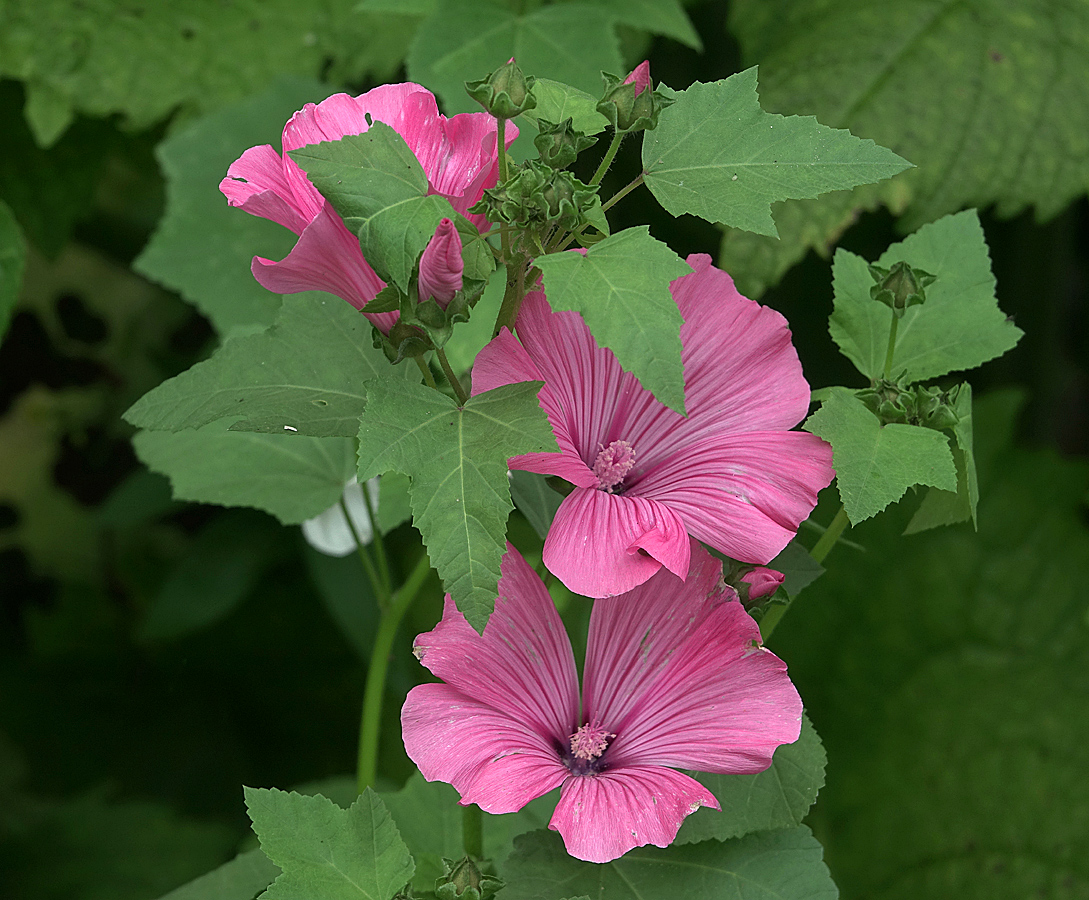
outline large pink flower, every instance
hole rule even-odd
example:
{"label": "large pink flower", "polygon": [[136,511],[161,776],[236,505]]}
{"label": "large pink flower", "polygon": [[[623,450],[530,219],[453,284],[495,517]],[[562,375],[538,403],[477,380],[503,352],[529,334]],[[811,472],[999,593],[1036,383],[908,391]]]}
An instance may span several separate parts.
{"label": "large pink flower", "polygon": [[777,746],[798,739],[802,706],[782,661],[759,645],[759,630],[721,579],[721,564],[696,543],[686,582],[663,570],[627,596],[596,601],[591,614],[581,707],[574,658],[565,629],[541,581],[513,547],[504,556],[497,603],[482,637],[471,628],[447,596],[442,622],[414,642],[417,657],[446,683],[421,685],[410,691],[401,715],[405,747],[426,779],[448,781],[460,792],[462,804],[474,803],[490,813],[510,813],[559,786],[562,791],[549,827],[560,832],[571,856],[603,863],[645,843],[668,847],[686,816],[701,806],[720,807],[706,787],[675,768],[722,773],[755,773],[767,768]]}
{"label": "large pink flower", "polygon": [[708,256],[696,253],[686,260],[696,271],[670,283],[684,320],[681,330],[687,418],[667,408],[620,366],[612,352],[598,347],[581,317],[572,312],[552,312],[541,292],[526,296],[517,321],[518,342],[505,330],[478,355],[473,371],[473,393],[518,381],[544,380],[539,397],[562,452],[519,455],[511,459],[509,467],[562,477],[576,487],[561,503],[544,545],[544,564],[572,590],[594,598],[618,595],[647,580],[663,566],[683,578],[689,567],[689,534],[740,561],[762,564],[777,556],[815,505],[818,491],[832,481],[831,448],[815,435],[790,430],[806,415],[811,397],[784,317],[740,295],[728,274],[713,267]]}
{"label": "large pink flower", "polygon": [[[231,165],[220,187],[231,205],[289,228],[300,237],[291,253],[279,263],[255,256],[252,266],[253,275],[265,288],[281,294],[320,289],[338,295],[358,309],[374,298],[385,285],[361,254],[358,241],[287,153],[293,149],[368,131],[367,115],[394,128],[405,140],[426,172],[431,192],[446,197],[455,209],[479,226],[486,221],[480,216],[468,216],[468,208],[479,200],[485,188],[494,185],[497,179],[496,122],[486,113],[461,114],[448,119],[439,113],[434,96],[420,85],[405,83],[380,86],[357,97],[337,93],[318,104],[306,104],[285,126],[282,137],[283,157],[267,144],[251,148]],[[368,316],[385,332],[396,319],[396,312]],[[508,145],[518,133],[512,125],[507,132]]]}

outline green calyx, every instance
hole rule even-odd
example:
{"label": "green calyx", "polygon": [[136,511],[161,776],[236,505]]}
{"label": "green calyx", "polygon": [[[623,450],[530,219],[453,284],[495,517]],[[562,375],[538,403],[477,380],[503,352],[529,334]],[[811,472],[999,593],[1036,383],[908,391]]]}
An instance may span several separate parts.
{"label": "green calyx", "polygon": [[561,123],[556,124],[543,119],[538,120],[539,134],[533,139],[541,161],[553,169],[563,169],[571,165],[582,151],[592,146],[597,142],[597,138],[588,136],[572,127],[573,119],[569,117]]}
{"label": "green calyx", "polygon": [[663,94],[658,90],[644,89],[641,93],[637,93],[637,86],[633,83],[625,84],[623,80],[614,75],[602,72],[605,88],[602,98],[597,105],[596,110],[606,117],[617,132],[624,133],[656,129],[661,111],[674,103],[674,99]]}
{"label": "green calyx", "polygon": [[536,107],[536,100],[531,92],[537,80],[532,76],[526,76],[513,59],[498,68],[486,78],[465,83],[467,93],[497,119],[510,119]]}
{"label": "green calyx", "polygon": [[455,324],[468,321],[471,310],[482,293],[487,282],[465,278],[462,290],[457,293],[444,308],[433,299],[418,302],[415,276],[407,293],[401,291],[393,285],[389,285],[364,307],[364,312],[371,313],[399,311],[399,318],[385,335],[375,329],[374,346],[383,350],[388,359],[395,364],[407,358],[417,356],[429,351],[441,348],[449,341]]}
{"label": "green calyx", "polygon": [[568,229],[576,229],[587,223],[595,225],[594,210],[600,208],[596,186],[587,185],[566,171],[556,170],[542,163],[530,160],[523,164],[506,182],[492,189],[485,189],[483,197],[469,212],[483,214],[491,221],[499,221],[526,230],[537,230],[553,225]]}
{"label": "green calyx", "polygon": [[907,262],[899,261],[888,269],[873,265],[869,265],[869,271],[876,284],[870,288],[870,297],[889,306],[897,317],[902,317],[907,308],[925,303],[925,288],[935,281],[937,277],[919,269],[913,269]]}
{"label": "green calyx", "polygon": [[958,384],[947,390],[919,385],[905,386],[902,378],[895,381],[881,379],[873,387],[858,392],[856,396],[885,424],[909,424],[940,430],[950,429],[956,426],[960,419],[954,408],[963,385]]}
{"label": "green calyx", "polygon": [[475,862],[467,856],[455,861],[443,857],[444,874],[436,881],[435,894],[438,900],[490,900],[505,884],[502,880],[495,876],[493,868],[488,861]]}

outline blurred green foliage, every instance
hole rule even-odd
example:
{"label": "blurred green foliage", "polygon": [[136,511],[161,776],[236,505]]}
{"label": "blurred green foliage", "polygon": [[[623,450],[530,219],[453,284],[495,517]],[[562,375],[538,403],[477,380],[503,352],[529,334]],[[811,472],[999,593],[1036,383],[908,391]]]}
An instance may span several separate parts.
{"label": "blurred green foliage", "polygon": [[[227,206],[216,188],[228,165],[251,143],[273,143],[292,109],[335,90],[361,91],[388,77],[414,77],[442,95],[450,112],[474,108],[457,87],[515,54],[528,71],[596,93],[598,68],[622,73],[649,55],[654,75],[678,91],[759,64],[761,103],[781,115],[805,114],[891,148],[917,167],[879,186],[772,205],[781,242],[663,216],[645,190],[616,206],[616,229],[644,223],[677,253],[713,252],[747,290],[787,314],[807,374],[815,388],[859,379],[827,335],[835,244],[873,261],[907,229],[969,204],[980,205],[1001,307],[1027,334],[1014,351],[970,376],[980,404],[973,427],[980,474],[979,534],[968,524],[902,537],[919,500],[913,495],[849,535],[866,553],[841,545],[774,635],[774,648],[787,659],[829,755],[828,782],[809,818],[845,898],[1083,896],[1087,889],[1086,682],[1086,463],[1089,446],[1089,210],[1084,199],[1089,155],[1089,29],[1085,4],[1056,1],[959,3],[702,2],[680,5],[606,0],[528,4],[334,0],[305,4],[195,0],[167,5],[128,0],[12,0],[0,7],[0,328],[0,658],[0,877],[11,900],[150,900],[250,848],[240,785],[289,787],[351,770],[370,633],[358,560],[321,558],[269,514],[173,500],[167,480],[140,467],[120,414],[149,389],[208,355],[221,340],[267,327],[281,304],[250,279],[250,256],[282,257],[291,235]],[[409,651],[411,636],[432,627],[441,609],[435,581],[401,628],[390,674],[380,761],[384,787],[396,789],[413,771],[400,746],[396,708],[422,672]],[[602,189],[608,197],[638,172],[638,141],[627,140]],[[401,573],[419,542],[407,525],[389,536],[392,564]],[[541,542],[524,518],[512,516],[511,537],[533,558]],[[265,875],[243,857],[225,875],[258,891]],[[1024,413],[986,392],[1005,384],[1028,389]],[[203,500],[261,506],[251,497],[200,495]],[[797,852],[817,852],[800,830]]]}

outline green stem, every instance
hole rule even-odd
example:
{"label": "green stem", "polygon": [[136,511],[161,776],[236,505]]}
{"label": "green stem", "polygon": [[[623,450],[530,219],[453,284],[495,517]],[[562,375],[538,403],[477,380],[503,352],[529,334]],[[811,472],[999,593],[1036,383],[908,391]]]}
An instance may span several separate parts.
{"label": "green stem", "polygon": [[889,338],[884,368],[884,378],[886,381],[890,379],[895,349],[896,339],[899,319],[894,309],[890,329]]}
{"label": "green stem", "polygon": [[469,398],[461,384],[460,380],[453,371],[451,366],[442,348],[437,348],[436,353],[443,371],[458,398],[459,402],[463,407]]}
{"label": "green stem", "polygon": [[633,181],[619,191],[602,205],[602,212],[607,211],[618,202],[643,183],[645,173],[640,173]]}
{"label": "green stem", "polygon": [[[497,118],[497,152],[499,176],[498,185],[504,185],[509,177],[509,166],[505,140],[506,120],[502,118]],[[500,228],[502,255],[502,260],[505,264],[510,260],[511,252],[509,229],[505,223],[501,223]]]}
{"label": "green stem", "polygon": [[464,851],[467,856],[474,859],[479,860],[483,858],[483,831],[481,810],[475,803],[463,807],[463,819],[462,823]]}
{"label": "green stem", "polygon": [[437,390],[438,388],[434,378],[426,362],[423,359],[421,354],[413,357],[421,371],[425,384],[430,387]]}
{"label": "green stem", "polygon": [[598,185],[601,181],[611,165],[615,157],[621,142],[624,136],[623,132],[615,132],[609,147],[598,168],[589,182],[591,186]]}
{"label": "green stem", "polygon": [[842,505],[828,527],[809,553],[818,564],[822,562],[837,542],[845,527],[850,523],[844,507]]}
{"label": "green stem", "polygon": [[512,329],[525,294],[525,286],[527,259],[524,255],[520,255],[508,264],[508,271],[506,290],[493,330],[493,338],[505,326]]}
{"label": "green stem", "polygon": [[[842,505],[828,527],[811,550],[810,555],[817,563],[821,563],[835,545],[849,522],[845,509]],[[781,604],[768,608],[759,625],[763,642],[766,643],[785,613],[792,604]]]}
{"label": "green stem", "polygon": [[393,597],[388,609],[381,616],[369,665],[363,702],[358,752],[357,785],[359,792],[375,783],[377,772],[378,741],[380,729],[386,678],[392,646],[399,624],[431,571],[429,558],[424,551],[411,573]]}
{"label": "green stem", "polygon": [[382,579],[385,590],[384,594],[385,598],[391,597],[393,588],[388,560],[384,545],[383,534],[379,525],[376,507],[372,501],[371,494],[365,483],[362,487],[362,493],[372,530],[373,538],[373,544],[379,572]]}
{"label": "green stem", "polygon": [[[389,596],[388,591],[375,566],[349,514],[348,508],[342,494],[339,503],[344,517],[356,543],[357,551],[365,572],[371,583],[378,601],[379,609],[384,608]],[[364,484],[363,491],[366,496],[366,488]]]}

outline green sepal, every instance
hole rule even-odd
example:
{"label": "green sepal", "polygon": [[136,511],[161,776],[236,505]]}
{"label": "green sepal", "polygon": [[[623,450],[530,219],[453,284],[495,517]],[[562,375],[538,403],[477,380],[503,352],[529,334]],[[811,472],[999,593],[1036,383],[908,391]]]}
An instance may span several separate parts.
{"label": "green sepal", "polygon": [[465,83],[465,89],[469,96],[483,106],[485,110],[497,119],[510,119],[536,107],[536,100],[533,95],[532,90],[536,80],[533,76],[526,76],[513,59],[499,67],[485,78]]}
{"label": "green sepal", "polygon": [[625,84],[623,79],[608,73],[602,72],[605,87],[602,98],[597,104],[596,110],[607,119],[617,132],[624,133],[656,129],[661,112],[675,102],[674,98],[666,95],[657,89],[645,89],[636,95],[636,85],[632,83]]}
{"label": "green sepal", "polygon": [[604,217],[600,212],[600,200],[597,195],[599,188],[584,183],[566,171],[553,169],[541,162],[530,160],[521,165],[510,178],[502,184],[484,191],[482,200],[469,209],[471,213],[485,215],[492,221],[500,221],[527,231],[541,230],[553,224],[569,231],[591,224],[598,228]]}
{"label": "green sepal", "polygon": [[902,318],[906,309],[925,302],[925,288],[935,281],[937,277],[918,268],[914,269],[907,263],[901,260],[896,262],[888,269],[872,264],[867,268],[875,283],[870,289],[870,298],[890,307],[898,318]]}
{"label": "green sepal", "polygon": [[582,151],[596,144],[598,139],[587,135],[573,127],[573,119],[569,117],[557,124],[544,119],[538,119],[539,134],[534,138],[534,144],[537,149],[542,162],[554,169],[564,169],[571,165]]}
{"label": "green sepal", "polygon": [[465,856],[456,861],[443,857],[444,874],[435,881],[435,895],[438,900],[490,900],[506,883],[495,875],[494,865],[488,860],[475,861]]}

